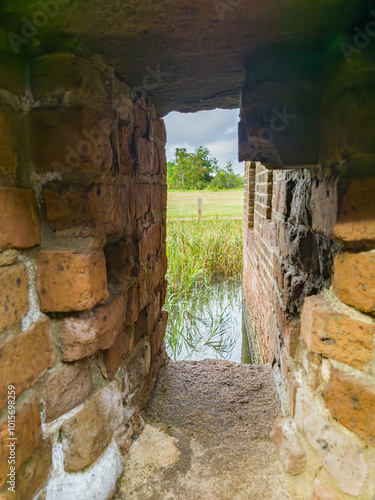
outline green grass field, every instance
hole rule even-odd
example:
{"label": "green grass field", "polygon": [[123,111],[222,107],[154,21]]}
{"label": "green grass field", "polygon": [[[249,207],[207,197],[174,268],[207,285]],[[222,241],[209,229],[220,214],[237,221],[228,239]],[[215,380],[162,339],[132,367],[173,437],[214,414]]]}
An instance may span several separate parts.
{"label": "green grass field", "polygon": [[202,217],[217,216],[241,217],[243,212],[243,189],[235,189],[237,190],[209,191],[186,191],[168,190],[168,195],[167,218],[180,218],[197,217],[198,213],[198,197],[202,198]]}

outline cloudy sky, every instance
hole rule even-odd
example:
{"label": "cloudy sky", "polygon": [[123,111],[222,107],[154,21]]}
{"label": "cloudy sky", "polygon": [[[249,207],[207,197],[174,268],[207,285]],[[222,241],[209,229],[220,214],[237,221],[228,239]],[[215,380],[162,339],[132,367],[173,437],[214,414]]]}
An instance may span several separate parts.
{"label": "cloudy sky", "polygon": [[228,160],[232,160],[236,173],[243,175],[244,167],[244,163],[238,163],[238,139],[237,133],[239,117],[239,110],[225,110],[217,109],[210,111],[204,111],[188,114],[173,112],[168,115],[164,118],[167,130],[167,155],[168,161],[174,159],[175,147],[185,147],[189,152],[193,152],[196,147],[201,146],[207,147],[213,156],[217,158],[220,166],[225,166]]}

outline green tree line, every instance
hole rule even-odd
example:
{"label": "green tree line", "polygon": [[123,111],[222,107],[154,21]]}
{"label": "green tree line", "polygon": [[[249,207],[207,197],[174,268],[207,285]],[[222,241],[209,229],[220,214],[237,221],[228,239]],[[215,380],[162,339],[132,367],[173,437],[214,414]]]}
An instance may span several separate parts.
{"label": "green tree line", "polygon": [[193,189],[232,189],[242,187],[244,181],[242,176],[234,172],[232,162],[228,162],[224,168],[220,167],[216,158],[212,157],[210,152],[207,148],[200,146],[195,149],[193,153],[187,152],[186,148],[176,148],[175,153],[175,158],[167,164],[167,181],[169,188],[190,190]]}

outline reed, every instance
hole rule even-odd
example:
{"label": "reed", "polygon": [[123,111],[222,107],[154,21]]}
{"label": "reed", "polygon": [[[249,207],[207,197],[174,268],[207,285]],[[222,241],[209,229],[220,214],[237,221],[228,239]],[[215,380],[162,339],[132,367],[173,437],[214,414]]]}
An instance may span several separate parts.
{"label": "reed", "polygon": [[[204,350],[209,345],[216,351],[219,357],[225,358],[233,347],[234,339],[228,333],[231,312],[226,308],[213,311],[210,305],[214,294],[218,293],[214,284],[222,280],[236,280],[240,278],[242,270],[242,220],[221,219],[216,217],[211,219],[172,221],[168,221],[167,238],[168,272],[167,270],[168,288],[166,307],[170,313],[166,336],[167,352],[175,359],[179,359],[183,347],[190,354]],[[215,303],[221,303],[216,296]]]}

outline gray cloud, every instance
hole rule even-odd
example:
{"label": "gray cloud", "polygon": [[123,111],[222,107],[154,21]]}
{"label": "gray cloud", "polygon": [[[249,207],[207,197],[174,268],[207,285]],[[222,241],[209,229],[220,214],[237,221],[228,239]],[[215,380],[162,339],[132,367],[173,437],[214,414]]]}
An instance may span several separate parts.
{"label": "gray cloud", "polygon": [[184,147],[191,153],[197,146],[203,146],[208,148],[213,156],[218,159],[219,165],[224,166],[230,160],[232,160],[237,173],[243,174],[244,167],[244,163],[238,163],[238,142],[237,133],[239,117],[239,110],[228,110],[217,109],[210,111],[204,111],[188,114],[173,112],[169,114],[165,117],[168,138],[167,143],[167,159],[172,160],[176,147]]}

